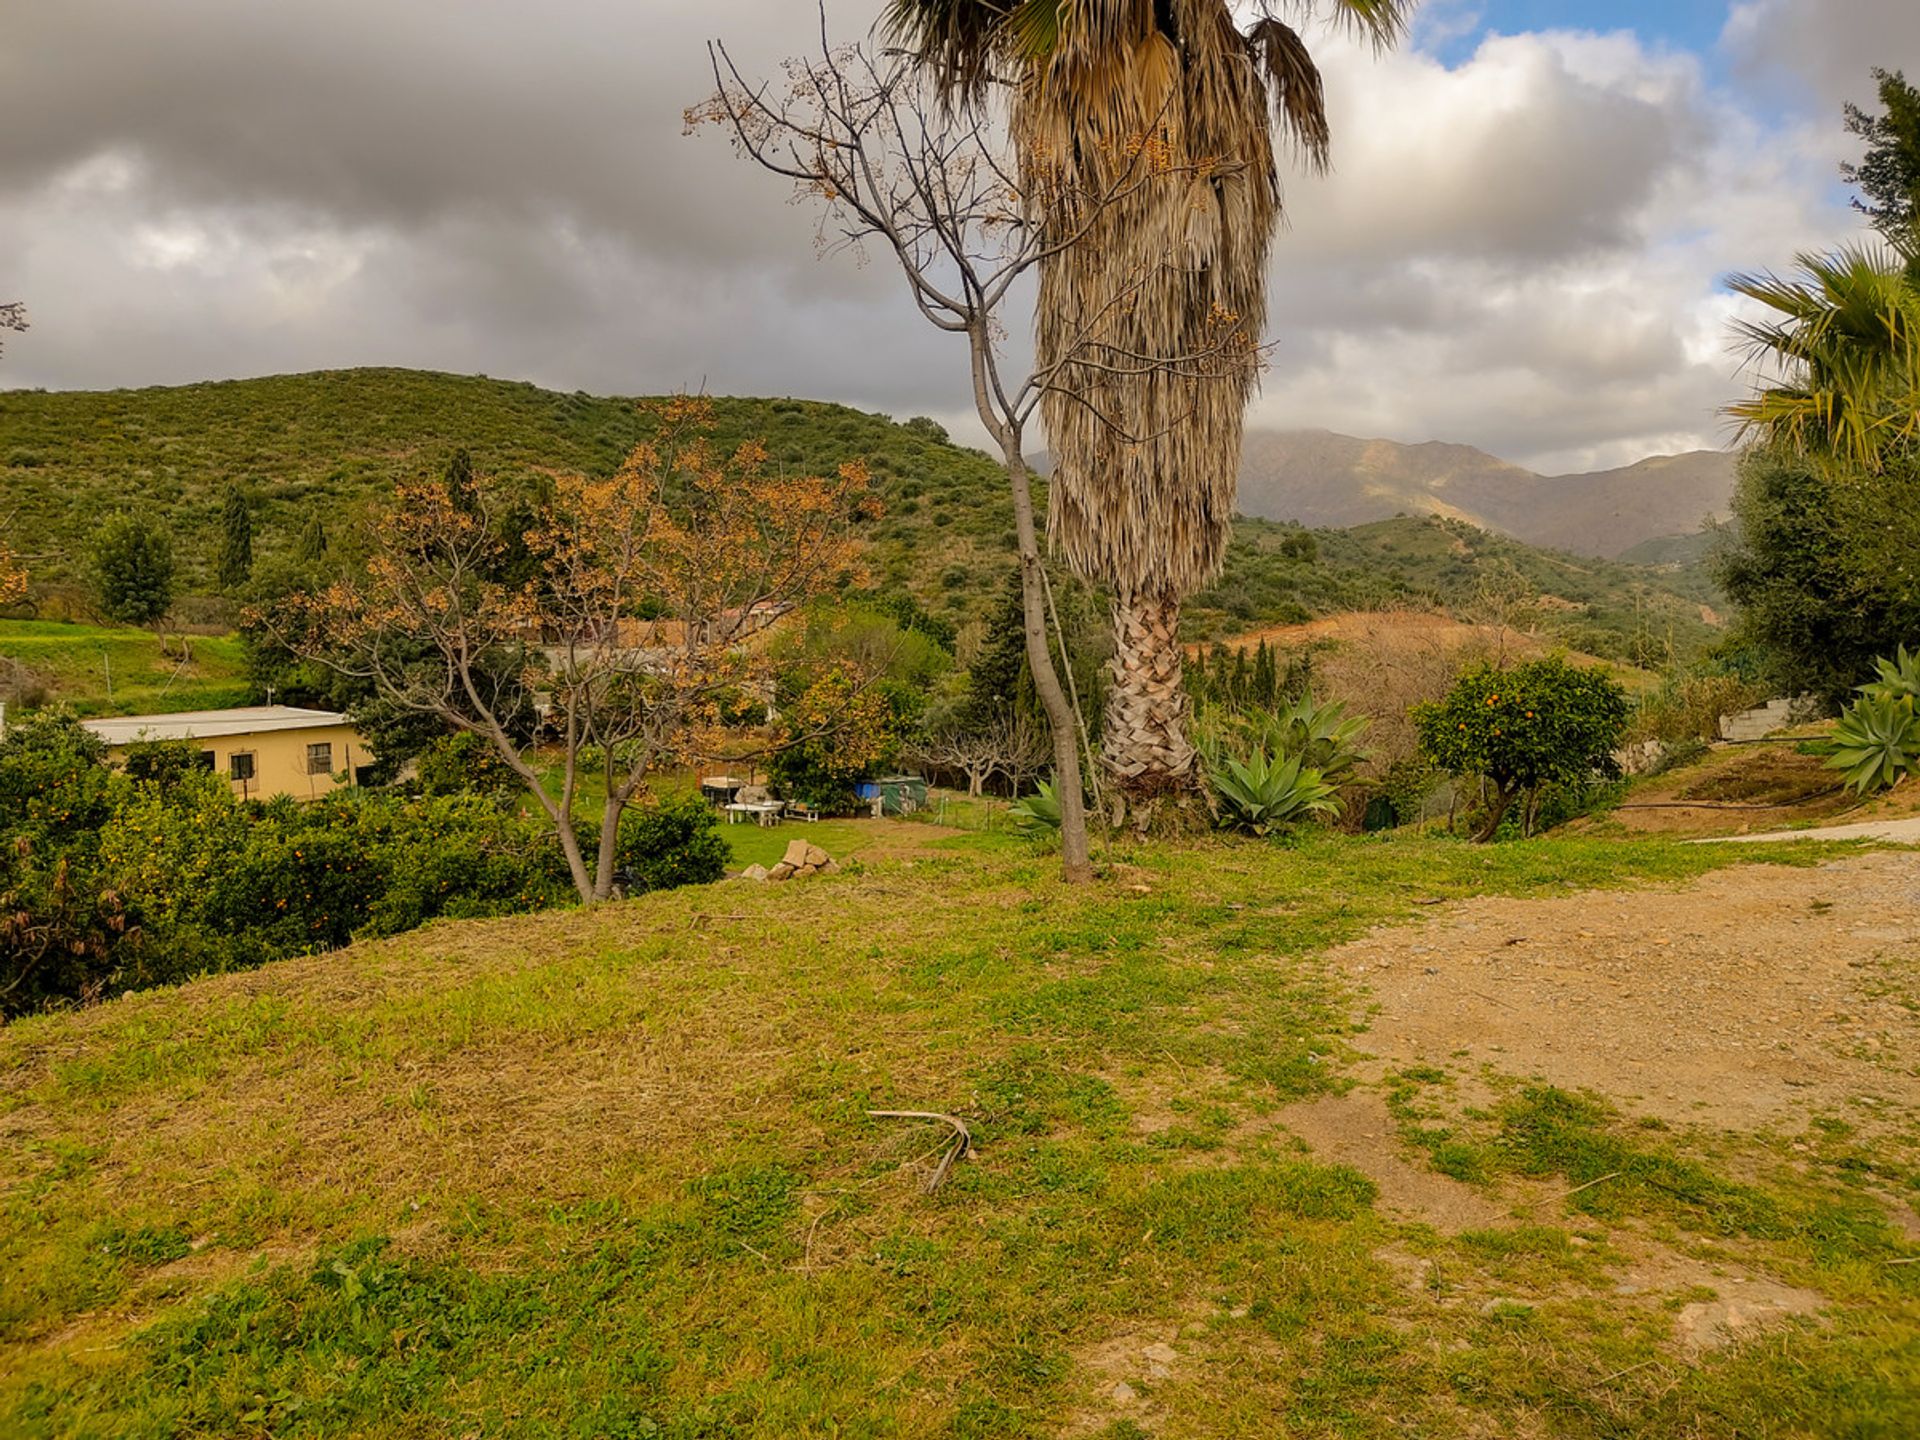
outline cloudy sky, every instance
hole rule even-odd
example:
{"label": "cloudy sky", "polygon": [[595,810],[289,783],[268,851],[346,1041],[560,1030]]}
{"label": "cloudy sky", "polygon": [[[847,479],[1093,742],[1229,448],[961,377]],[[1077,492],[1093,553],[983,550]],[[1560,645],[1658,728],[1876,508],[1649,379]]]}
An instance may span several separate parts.
{"label": "cloudy sky", "polygon": [[[35,327],[0,355],[0,386],[122,387],[374,363],[477,372],[611,394],[675,390],[804,395],[956,420],[967,400],[960,353],[917,321],[886,271],[815,256],[810,222],[777,184],[733,159],[718,136],[683,137],[681,110],[703,93],[704,40],[723,35],[755,70],[805,47],[813,7],[799,0],[7,0],[0,35],[0,298],[27,301]],[[1335,173],[1288,180],[1289,228],[1275,250],[1272,320],[1277,349],[1255,422],[1470,443],[1547,471],[1585,469],[1726,440],[1717,409],[1741,390],[1719,279],[1855,233],[1835,166],[1850,154],[1840,103],[1870,100],[1873,63],[1920,68],[1920,3],[1885,0],[1429,0],[1409,47],[1383,60],[1331,36],[1319,43],[1335,129]],[[880,0],[829,0],[839,33],[862,34]]]}

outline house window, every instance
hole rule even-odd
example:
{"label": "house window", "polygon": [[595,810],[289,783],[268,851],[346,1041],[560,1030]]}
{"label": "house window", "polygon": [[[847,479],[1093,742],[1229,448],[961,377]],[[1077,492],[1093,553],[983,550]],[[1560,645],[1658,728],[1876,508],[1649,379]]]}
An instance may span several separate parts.
{"label": "house window", "polygon": [[307,772],[308,776],[329,775],[333,774],[332,753],[333,746],[330,742],[309,744],[307,748]]}
{"label": "house window", "polygon": [[198,752],[194,760],[195,768],[211,773],[216,769],[216,755],[214,751],[209,750]]}
{"label": "house window", "polygon": [[252,781],[255,777],[255,756],[248,752],[238,752],[231,755],[229,763],[231,779],[235,781]]}

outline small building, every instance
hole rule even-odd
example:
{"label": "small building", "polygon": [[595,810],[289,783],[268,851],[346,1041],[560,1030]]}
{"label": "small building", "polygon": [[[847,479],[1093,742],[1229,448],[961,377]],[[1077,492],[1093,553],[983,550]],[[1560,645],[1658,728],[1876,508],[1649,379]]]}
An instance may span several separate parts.
{"label": "small building", "polygon": [[202,767],[227,777],[242,798],[268,799],[287,794],[299,799],[317,799],[344,785],[356,784],[374,756],[343,713],[280,706],[257,706],[222,710],[84,720],[83,725],[107,745],[111,760],[122,761],[129,747],[158,741],[185,742],[195,747]]}
{"label": "small building", "polygon": [[926,779],[917,775],[889,775],[870,781],[859,782],[855,786],[856,797],[871,807],[874,818],[911,814],[925,809],[928,805],[929,789]]}

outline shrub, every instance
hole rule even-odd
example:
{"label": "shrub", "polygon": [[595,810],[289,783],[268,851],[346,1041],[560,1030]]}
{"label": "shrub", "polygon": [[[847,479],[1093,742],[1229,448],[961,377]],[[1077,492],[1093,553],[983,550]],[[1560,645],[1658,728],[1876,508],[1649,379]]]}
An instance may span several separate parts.
{"label": "shrub", "polygon": [[416,763],[420,791],[429,797],[468,793],[501,794],[519,791],[522,782],[490,742],[470,732],[461,731],[445,735],[429,744]]}
{"label": "shrub", "polygon": [[[226,781],[196,766],[184,746],[152,746],[136,751],[127,774],[112,773],[89,735],[68,719],[35,719],[0,742],[0,801],[22,799],[0,810],[0,1008],[10,1013],[336,947],[358,936],[396,934],[432,920],[534,911],[572,903],[576,894],[545,816],[480,793],[409,797],[389,792],[343,791],[313,804],[242,802]],[[728,853],[714,814],[692,796],[630,810],[620,833],[619,861],[637,888],[658,889],[721,878]]]}
{"label": "shrub", "polygon": [[630,875],[629,892],[664,890],[690,884],[710,883],[725,877],[732,852],[719,828],[719,814],[697,795],[688,794],[630,808],[622,817],[618,840],[619,867]]}
{"label": "shrub", "polygon": [[1338,811],[1337,787],[1326,780],[1320,771],[1304,765],[1301,756],[1281,759],[1264,749],[1256,749],[1244,760],[1224,755],[1208,766],[1208,778],[1221,803],[1224,816],[1231,826],[1256,835],[1264,835],[1280,825]]}
{"label": "shrub", "polygon": [[1576,668],[1557,656],[1502,669],[1486,663],[1464,672],[1443,700],[1418,704],[1411,713],[1423,752],[1436,764],[1457,776],[1482,776],[1494,786],[1494,797],[1474,839],[1492,840],[1516,797],[1546,785],[1576,783],[1618,776],[1614,753],[1621,743],[1630,709],[1627,694],[1617,682],[1598,670]]}

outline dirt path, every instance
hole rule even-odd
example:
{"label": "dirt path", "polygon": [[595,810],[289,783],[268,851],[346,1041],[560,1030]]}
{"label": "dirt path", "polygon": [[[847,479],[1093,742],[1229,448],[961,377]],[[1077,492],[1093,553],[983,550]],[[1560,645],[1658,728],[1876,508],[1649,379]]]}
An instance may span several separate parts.
{"label": "dirt path", "polygon": [[1334,964],[1373,997],[1371,1031],[1356,1042],[1385,1068],[1424,1063],[1471,1075],[1482,1063],[1505,1074],[1601,1092],[1631,1111],[1737,1129],[1798,1131],[1813,1114],[1836,1114],[1869,1128],[1908,1124],[1920,1111],[1920,857],[1889,851],[1812,867],[1744,866],[1713,873],[1681,889],[1586,893],[1553,900],[1479,899],[1449,910],[1421,928],[1381,930],[1333,953]]}
{"label": "dirt path", "polygon": [[1711,837],[1689,843],[1753,843],[1801,840],[1877,840],[1920,844],[1920,817],[1906,819],[1884,820],[1800,830],[1779,831],[1762,834]]}

